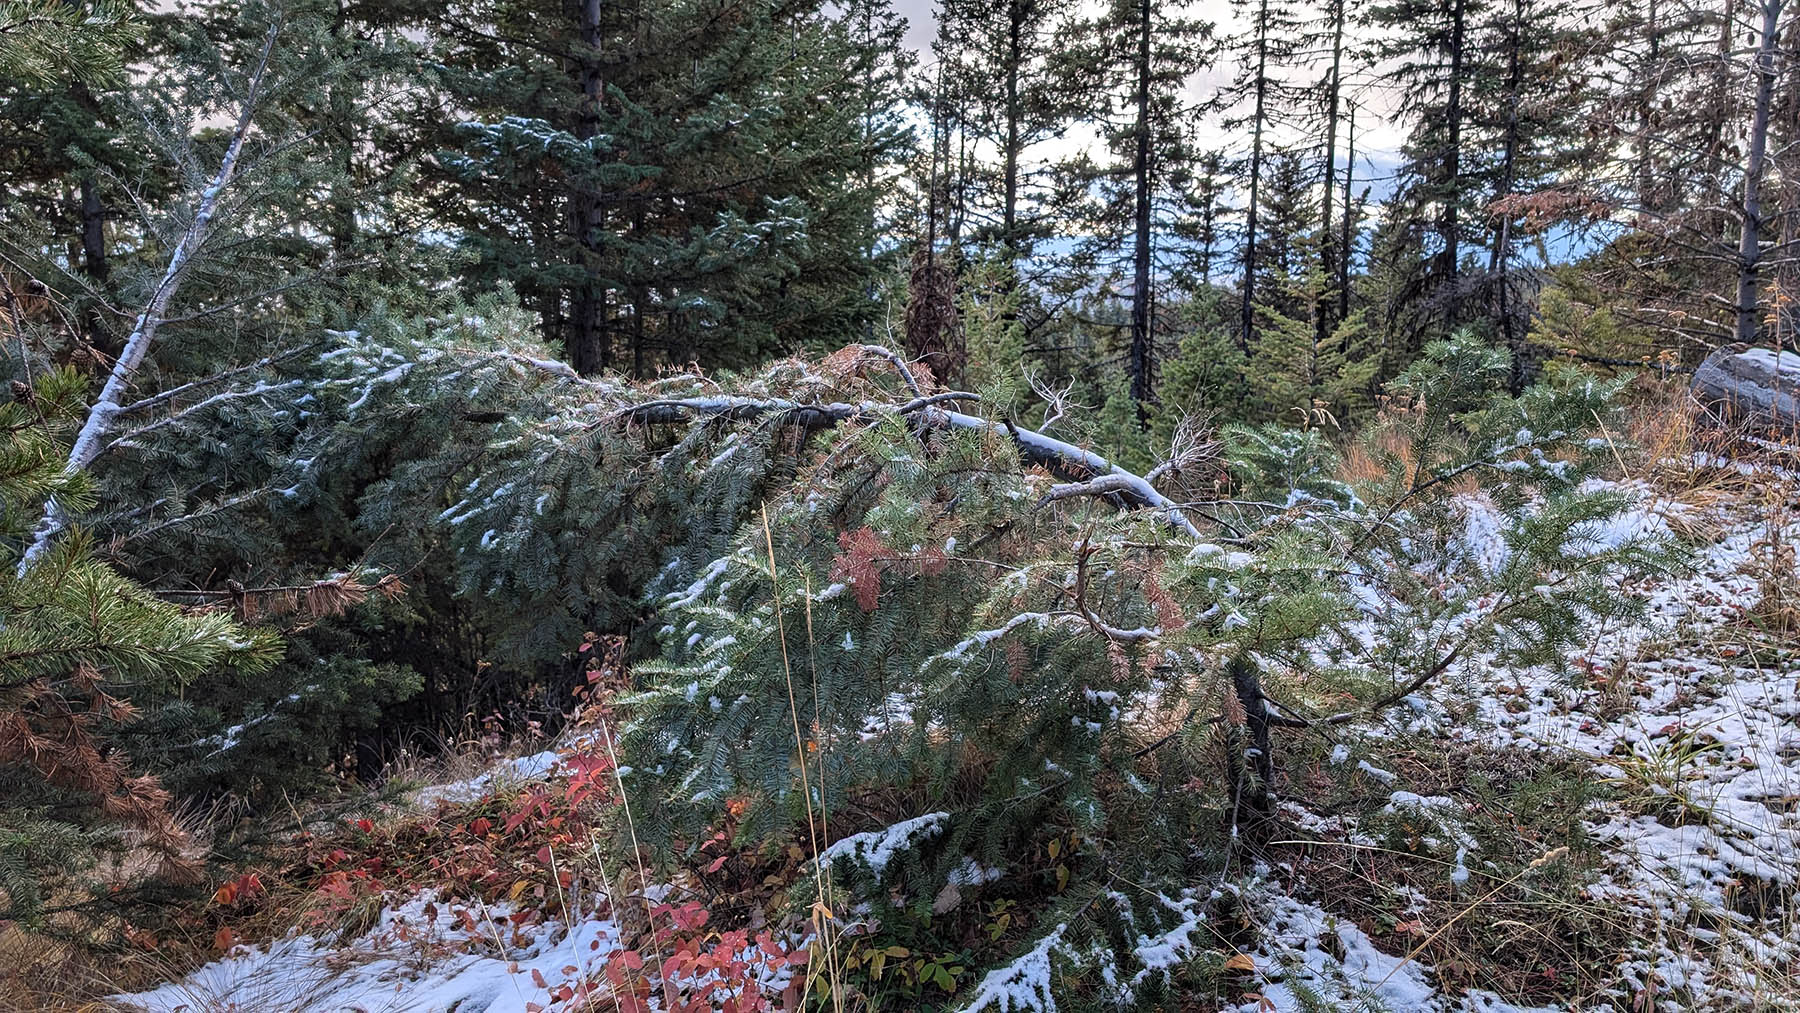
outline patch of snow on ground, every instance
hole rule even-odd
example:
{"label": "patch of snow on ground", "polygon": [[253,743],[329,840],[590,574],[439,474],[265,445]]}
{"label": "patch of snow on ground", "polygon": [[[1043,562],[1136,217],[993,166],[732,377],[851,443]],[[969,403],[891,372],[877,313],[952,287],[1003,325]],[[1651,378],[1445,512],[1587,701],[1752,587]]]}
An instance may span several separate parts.
{"label": "patch of snow on ground", "polygon": [[493,785],[515,783],[543,778],[553,773],[562,759],[558,751],[550,750],[504,762],[494,769],[469,779],[421,789],[414,797],[417,804],[428,809],[442,802],[462,803],[477,800],[487,793]]}
{"label": "patch of snow on ground", "polygon": [[439,903],[429,891],[383,911],[375,928],[338,946],[309,935],[294,935],[264,948],[240,947],[182,979],[147,992],[116,997],[115,1002],[135,1013],[252,1013],[363,1010],[372,1013],[523,1013],[531,1003],[546,1009],[552,1003],[548,988],[536,985],[534,970],[553,987],[570,977],[562,969],[571,965],[597,974],[607,955],[618,947],[618,926],[606,919],[584,920],[570,929],[559,922],[497,930],[511,912],[508,907]]}
{"label": "patch of snow on ground", "polygon": [[[1572,662],[1591,676],[1582,681],[1548,668],[1494,669],[1484,675],[1489,688],[1522,687],[1525,692],[1476,692],[1481,728],[1464,733],[1494,744],[1570,752],[1594,760],[1596,775],[1612,779],[1627,801],[1590,828],[1605,845],[1611,865],[1590,893],[1659,927],[1659,941],[1648,944],[1635,979],[1689,991],[1702,1008],[1732,1009],[1755,994],[1754,969],[1800,958],[1800,941],[1783,935],[1782,912],[1800,879],[1800,670],[1790,654],[1767,649],[1759,662],[1741,651],[1753,640],[1747,615],[1761,595],[1751,573],[1770,533],[1769,517],[1751,506],[1716,520],[1717,537],[1699,548],[1695,572],[1622,589],[1647,603],[1646,623],[1598,629]],[[1667,530],[1661,519],[1676,512],[1631,510],[1602,536],[1608,540]],[[1783,540],[1800,539],[1800,525],[1788,524]]]}
{"label": "patch of snow on ground", "polygon": [[1430,967],[1382,951],[1350,920],[1337,918],[1316,905],[1286,895],[1271,898],[1262,913],[1263,927],[1260,945],[1251,954],[1260,982],[1257,990],[1267,1006],[1254,999],[1236,1008],[1243,1013],[1300,1013],[1323,1008],[1361,1013],[1553,1013],[1552,1009],[1533,1010],[1510,1005],[1487,993],[1473,992],[1461,998],[1445,997],[1433,984]]}

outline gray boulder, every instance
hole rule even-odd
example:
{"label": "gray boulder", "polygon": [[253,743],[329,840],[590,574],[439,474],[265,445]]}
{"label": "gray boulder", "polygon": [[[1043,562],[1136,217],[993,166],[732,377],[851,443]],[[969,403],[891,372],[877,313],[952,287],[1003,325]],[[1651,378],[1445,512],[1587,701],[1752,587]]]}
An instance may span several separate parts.
{"label": "gray boulder", "polygon": [[1791,433],[1800,430],[1800,355],[1786,351],[1778,353],[1768,348],[1733,344],[1719,347],[1696,369],[1691,388],[1698,401],[1720,420],[1757,429]]}

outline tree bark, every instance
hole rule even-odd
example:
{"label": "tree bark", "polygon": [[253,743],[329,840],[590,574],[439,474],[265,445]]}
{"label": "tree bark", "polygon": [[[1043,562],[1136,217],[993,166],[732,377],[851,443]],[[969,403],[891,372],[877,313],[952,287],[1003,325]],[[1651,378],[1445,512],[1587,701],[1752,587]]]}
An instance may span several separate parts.
{"label": "tree bark", "polygon": [[1024,50],[1023,30],[1026,13],[1026,0],[1011,0],[1008,5],[1008,45],[1005,94],[1006,125],[1003,173],[1003,210],[1002,241],[1009,263],[1020,254],[1017,217],[1018,181],[1021,152],[1021,129],[1023,112],[1019,96]]}
{"label": "tree bark", "polygon": [[[1461,162],[1460,158],[1462,111],[1461,92],[1465,62],[1466,16],[1464,0],[1454,0],[1451,13],[1451,60],[1448,79],[1448,94],[1445,113],[1448,134],[1444,164],[1444,193],[1438,230],[1442,247],[1438,274],[1440,290],[1447,286],[1453,297],[1459,269],[1459,218]],[[1446,311],[1454,318],[1455,308],[1452,304]]]}
{"label": "tree bark", "polygon": [[[1497,223],[1494,244],[1490,257],[1489,274],[1496,286],[1496,309],[1505,343],[1512,357],[1511,390],[1515,395],[1522,391],[1526,373],[1523,352],[1523,335],[1519,334],[1510,306],[1509,255],[1510,251],[1512,214],[1501,214]],[[1523,27],[1523,0],[1514,0],[1513,16],[1506,41],[1508,66],[1506,85],[1507,112],[1502,145],[1502,174],[1498,197],[1510,197],[1515,183],[1519,142],[1518,113],[1521,72],[1520,55]]]}
{"label": "tree bark", "polygon": [[[1342,237],[1337,279],[1338,321],[1347,320],[1349,313],[1350,287],[1350,266],[1354,255],[1355,223],[1353,184],[1355,152],[1355,107],[1353,103],[1347,110],[1346,148],[1343,196]],[[1343,351],[1349,351],[1348,333],[1340,346]],[[1325,198],[1328,202],[1331,196],[1328,191]]]}
{"label": "tree bark", "polygon": [[1336,322],[1342,321],[1341,315],[1334,318],[1331,311],[1339,304],[1332,289],[1342,277],[1337,265],[1338,251],[1332,224],[1332,214],[1336,176],[1336,141],[1340,108],[1342,49],[1345,14],[1345,0],[1331,0],[1327,13],[1332,25],[1332,59],[1327,88],[1327,111],[1323,165],[1324,181],[1321,204],[1321,269],[1327,285],[1320,293],[1315,308],[1315,347],[1322,347]]}
{"label": "tree bark", "polygon": [[[567,351],[572,365],[582,375],[595,375],[610,366],[610,338],[607,325],[607,299],[593,261],[598,257],[597,238],[604,227],[604,211],[592,181],[578,179],[573,182],[570,207],[574,265],[583,272],[583,280],[573,294]],[[582,46],[580,77],[583,101],[576,127],[576,138],[587,142],[598,134],[604,91],[602,64],[601,0],[581,0],[580,25]]]}
{"label": "tree bark", "polygon": [[1251,159],[1241,293],[1241,315],[1239,337],[1240,352],[1249,356],[1254,330],[1254,289],[1255,285],[1262,145],[1266,98],[1267,18],[1267,0],[1262,0],[1259,9],[1256,40],[1257,54]]}
{"label": "tree bark", "polygon": [[1759,312],[1762,208],[1760,189],[1765,171],[1770,107],[1776,76],[1774,57],[1780,18],[1785,0],[1763,0],[1762,22],[1756,57],[1757,85],[1750,128],[1750,147],[1745,171],[1741,229],[1737,251],[1738,277],[1736,300],[1735,341],[1753,345],[1758,330]]}
{"label": "tree bark", "polygon": [[1246,812],[1258,822],[1272,814],[1275,773],[1270,729],[1271,723],[1266,701],[1261,690],[1259,673],[1254,662],[1240,654],[1228,663],[1228,673],[1232,681],[1234,694],[1245,715],[1245,726],[1231,735],[1231,797],[1240,812]]}
{"label": "tree bark", "polygon": [[1130,376],[1132,396],[1142,412],[1153,396],[1153,360],[1150,311],[1151,299],[1151,233],[1152,219],[1151,196],[1150,96],[1152,13],[1151,0],[1139,0],[1139,26],[1136,99],[1137,115],[1134,167],[1135,184],[1134,277],[1131,310]]}
{"label": "tree bark", "polygon": [[[81,229],[80,242],[82,271],[102,293],[107,292],[110,270],[106,241],[107,214],[96,175],[90,171],[83,173],[78,183]],[[116,357],[120,351],[106,325],[102,309],[89,303],[82,312],[83,326],[88,344],[108,357]],[[71,96],[86,114],[98,119],[102,114],[99,104],[85,82],[77,80],[71,86]]]}

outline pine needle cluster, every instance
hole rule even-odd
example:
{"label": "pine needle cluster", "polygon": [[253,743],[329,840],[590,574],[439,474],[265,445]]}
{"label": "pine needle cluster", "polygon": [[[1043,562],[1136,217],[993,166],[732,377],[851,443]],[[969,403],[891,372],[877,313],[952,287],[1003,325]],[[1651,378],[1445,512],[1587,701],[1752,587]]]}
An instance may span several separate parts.
{"label": "pine needle cluster", "polygon": [[[78,532],[64,538],[43,558],[20,573],[15,567],[25,529],[48,496],[76,509],[93,504],[92,485],[83,475],[64,472],[67,438],[85,411],[84,383],[70,370],[14,385],[11,400],[0,405],[0,501],[6,509],[0,535],[0,753],[0,916],[45,926],[50,899],[64,912],[86,911],[135,879],[192,880],[199,871],[196,856],[170,805],[171,795],[119,746],[119,731],[137,716],[128,695],[152,689],[169,692],[213,669],[255,670],[272,662],[280,648],[270,637],[243,628],[224,612],[189,612],[165,602],[93,557],[91,538]],[[136,856],[129,874],[122,865],[107,871],[105,890],[88,877],[103,854]]]}

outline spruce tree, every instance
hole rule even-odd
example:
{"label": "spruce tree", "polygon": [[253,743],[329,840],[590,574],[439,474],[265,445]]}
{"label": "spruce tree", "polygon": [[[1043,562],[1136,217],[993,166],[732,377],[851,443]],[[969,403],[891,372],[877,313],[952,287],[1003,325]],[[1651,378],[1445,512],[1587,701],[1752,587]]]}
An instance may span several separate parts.
{"label": "spruce tree", "polygon": [[1427,333],[1441,334],[1466,320],[1459,280],[1462,276],[1464,245],[1477,227],[1476,191],[1467,177],[1466,157],[1471,114],[1467,85],[1479,68],[1476,42],[1477,24],[1487,11],[1488,0],[1391,0],[1365,10],[1364,23],[1381,32],[1370,56],[1389,63],[1388,77],[1402,90],[1402,112],[1412,126],[1402,153],[1401,176],[1386,229],[1399,263],[1414,264],[1385,314],[1394,321],[1405,356],[1415,353]]}
{"label": "spruce tree", "polygon": [[[940,10],[935,54],[943,66],[944,86],[966,90],[968,98],[961,120],[978,153],[976,211],[980,219],[976,239],[1005,252],[1015,272],[1020,271],[1039,240],[1055,234],[1046,200],[1050,183],[1041,145],[1064,135],[1070,125],[1072,98],[1056,71],[1061,30],[1074,15],[1073,9],[1057,0],[950,0]],[[991,158],[979,154],[991,150]]]}
{"label": "spruce tree", "polygon": [[1189,16],[1184,5],[1163,0],[1117,0],[1070,32],[1063,68],[1065,87],[1086,98],[1080,117],[1100,135],[1098,159],[1088,154],[1062,165],[1063,186],[1080,201],[1070,207],[1091,234],[1078,248],[1072,266],[1089,271],[1105,294],[1129,302],[1127,369],[1132,398],[1146,406],[1154,399],[1158,331],[1157,292],[1179,255],[1172,242],[1173,226],[1189,193],[1196,152],[1192,143],[1193,120],[1200,110],[1186,94],[1186,81],[1212,59],[1212,25]]}
{"label": "spruce tree", "polygon": [[[1112,980],[1154,981],[1103,926],[1121,918],[1127,940],[1162,929],[1154,917],[1116,909],[1105,884],[1122,880],[1171,896],[1226,856],[1156,846],[1188,835],[1199,806],[1254,827],[1277,796],[1274,730],[1370,719],[1479,657],[1554,664],[1595,617],[1622,618],[1640,606],[1613,589],[1615,575],[1665,564],[1652,542],[1597,539],[1596,525],[1624,505],[1615,493],[1587,491],[1580,482],[1608,451],[1576,427],[1580,418],[1610,417],[1613,386],[1561,373],[1516,401],[1505,394],[1506,357],[1466,335],[1436,346],[1390,388],[1392,407],[1366,445],[1381,474],[1353,484],[1339,476],[1337,452],[1318,430],[1230,426],[1219,451],[1177,446],[1171,458],[1193,465],[1217,451],[1235,506],[1201,507],[1234,531],[1231,550],[1183,534],[1168,507],[1121,515],[1091,494],[1108,482],[1066,483],[997,465],[1038,439],[996,428],[909,428],[875,416],[863,432],[836,432],[795,487],[742,529],[733,549],[657,599],[663,660],[640,668],[650,685],[619,701],[638,837],[669,846],[696,840],[730,804],[743,843],[815,845],[874,823],[875,829],[828,849],[829,873],[875,905],[941,905],[967,862],[1023,875],[1050,838],[1071,832],[1087,844],[1066,889],[1038,923],[1060,958]],[[1168,747],[1202,740],[1204,723],[1174,728],[1133,716],[1217,714],[1230,742],[1226,777],[1199,775],[1202,752]],[[1498,560],[1465,534],[1481,509],[1496,510],[1507,550]],[[1351,709],[1320,713],[1305,694],[1347,688],[1361,701]],[[709,399],[691,398],[684,412],[720,417]],[[1405,609],[1368,608],[1372,596],[1413,604]],[[1473,480],[1481,493],[1450,493]]]}
{"label": "spruce tree", "polygon": [[1257,328],[1259,253],[1263,207],[1260,201],[1273,129],[1285,111],[1288,90],[1279,76],[1284,66],[1291,62],[1301,38],[1299,19],[1282,0],[1238,0],[1239,15],[1249,21],[1245,32],[1231,43],[1243,65],[1242,73],[1228,93],[1230,100],[1247,105],[1244,112],[1227,123],[1248,133],[1250,146],[1243,160],[1243,189],[1247,194],[1240,254],[1240,283],[1239,348],[1247,356],[1252,354]]}
{"label": "spruce tree", "polygon": [[482,285],[508,281],[540,318],[544,333],[583,374],[618,365],[643,376],[660,364],[736,365],[854,331],[874,309],[867,292],[877,270],[869,255],[881,187],[870,188],[905,137],[892,111],[890,29],[870,32],[877,8],[841,21],[817,5],[715,3],[692,5],[646,0],[639,4],[571,7],[530,3],[500,11],[497,33],[469,30],[491,16],[480,5],[422,17],[434,36],[450,97],[473,114],[442,137],[438,167],[454,195],[443,217],[475,259],[470,276]]}

